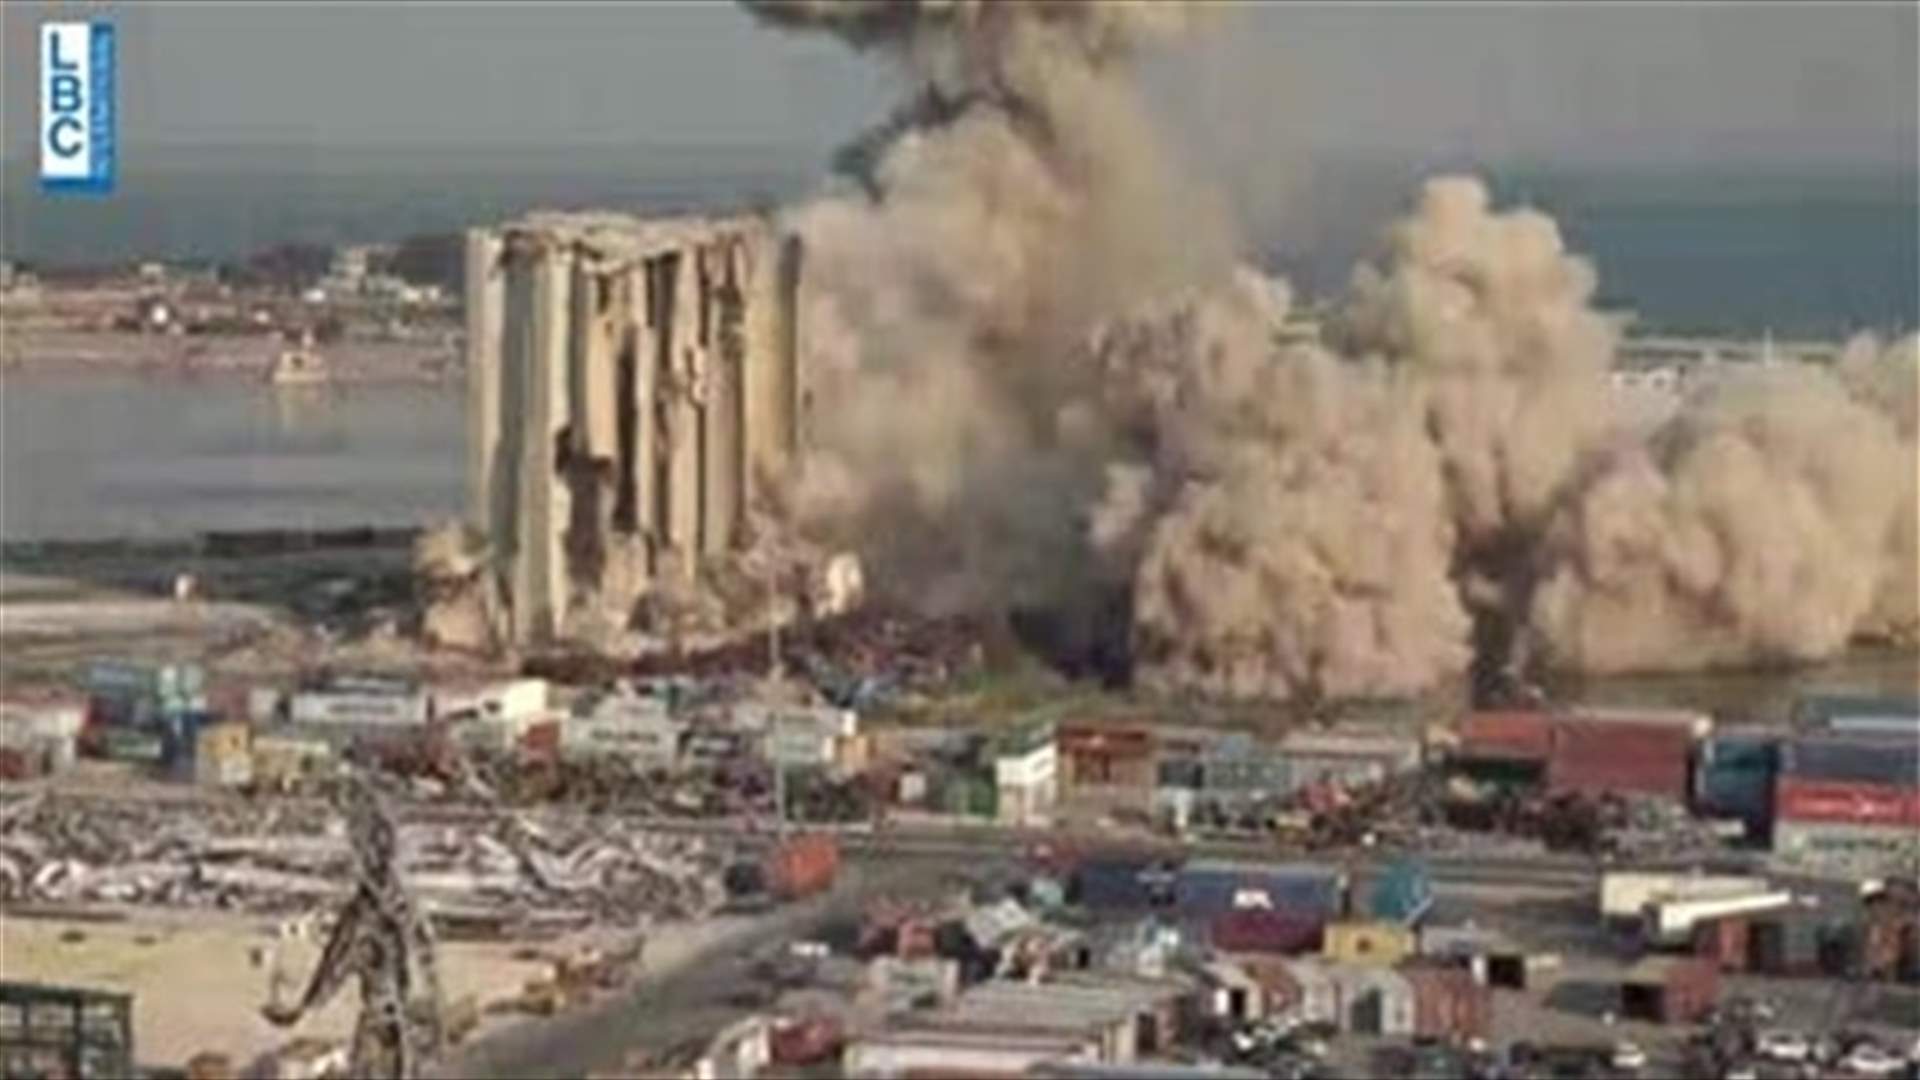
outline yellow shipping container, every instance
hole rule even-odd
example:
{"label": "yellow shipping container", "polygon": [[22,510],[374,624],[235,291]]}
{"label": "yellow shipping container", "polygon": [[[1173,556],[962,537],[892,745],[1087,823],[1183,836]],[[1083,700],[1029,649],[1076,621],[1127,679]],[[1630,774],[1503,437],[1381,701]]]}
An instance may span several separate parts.
{"label": "yellow shipping container", "polygon": [[235,721],[209,725],[198,732],[194,751],[195,775],[198,783],[211,786],[241,786],[252,779],[251,730],[247,725]]}
{"label": "yellow shipping container", "polygon": [[1412,929],[1392,922],[1365,920],[1350,920],[1330,923],[1324,929],[1324,955],[1334,962],[1386,966],[1394,966],[1416,952],[1416,936]]}

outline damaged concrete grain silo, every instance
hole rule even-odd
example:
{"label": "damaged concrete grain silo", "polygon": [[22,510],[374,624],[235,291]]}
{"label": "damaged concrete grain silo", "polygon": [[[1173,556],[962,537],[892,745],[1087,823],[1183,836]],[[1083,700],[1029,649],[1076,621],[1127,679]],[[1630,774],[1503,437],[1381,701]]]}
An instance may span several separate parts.
{"label": "damaged concrete grain silo", "polygon": [[626,628],[639,601],[654,590],[698,587],[707,569],[740,549],[754,493],[794,460],[801,437],[802,413],[795,302],[801,248],[767,216],[646,219],[608,213],[540,213],[501,227],[468,233],[469,526],[487,539],[489,565],[505,609],[499,635],[520,646],[593,635],[596,628]]}

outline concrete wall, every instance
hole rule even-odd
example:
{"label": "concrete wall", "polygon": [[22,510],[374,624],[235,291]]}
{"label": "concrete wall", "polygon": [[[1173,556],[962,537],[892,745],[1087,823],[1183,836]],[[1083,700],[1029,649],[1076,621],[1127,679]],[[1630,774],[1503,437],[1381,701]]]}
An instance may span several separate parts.
{"label": "concrete wall", "polygon": [[516,644],[568,638],[597,625],[627,626],[635,603],[666,574],[697,583],[703,564],[739,547],[755,485],[792,464],[801,428],[795,292],[800,254],[795,242],[762,217],[645,219],[613,214],[548,213],[468,235],[469,523],[487,536]]}

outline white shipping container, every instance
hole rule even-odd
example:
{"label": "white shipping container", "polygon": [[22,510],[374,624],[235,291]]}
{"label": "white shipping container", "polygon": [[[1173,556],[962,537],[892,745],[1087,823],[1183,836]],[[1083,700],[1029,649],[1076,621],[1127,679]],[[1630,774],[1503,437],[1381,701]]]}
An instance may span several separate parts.
{"label": "white shipping container", "polygon": [[677,761],[683,724],[658,718],[639,720],[595,716],[572,719],[562,724],[560,745],[563,754],[578,757],[607,755],[625,757],[644,767],[669,767]]}
{"label": "white shipping container", "polygon": [[476,689],[452,690],[434,690],[434,715],[444,718],[472,714],[482,719],[527,725],[544,718],[550,707],[550,686],[546,679],[526,678],[490,684]]}
{"label": "white shipping container", "polygon": [[279,689],[272,687],[254,687],[249,689],[247,696],[247,718],[257,726],[274,722],[279,719],[279,712],[284,696]]}
{"label": "white shipping container", "polygon": [[767,758],[776,764],[797,766],[816,765],[830,765],[834,762],[836,741],[834,736],[809,730],[776,730],[767,735],[764,744]]}
{"label": "white shipping container", "polygon": [[925,801],[927,793],[927,775],[917,771],[910,771],[901,773],[898,779],[898,799],[902,804],[917,805]]}
{"label": "white shipping container", "polygon": [[1698,922],[1736,915],[1746,915],[1775,910],[1789,906],[1793,900],[1790,892],[1760,890],[1755,892],[1650,902],[1643,915],[1643,924],[1650,939],[1661,944],[1678,944],[1688,940]]}
{"label": "white shipping container", "polygon": [[85,709],[78,706],[56,705],[0,705],[0,743],[49,741],[63,739],[70,740],[78,736],[85,720]]}
{"label": "white shipping container", "polygon": [[1621,706],[1580,706],[1570,710],[1569,716],[1586,721],[1660,725],[1684,728],[1696,739],[1704,739],[1712,732],[1713,723],[1710,714],[1685,709]]}
{"label": "white shipping container", "polygon": [[999,787],[1034,787],[1052,784],[1057,779],[1058,757],[1056,743],[1046,742],[1023,754],[1000,756],[995,761],[996,782]]}
{"label": "white shipping container", "polygon": [[828,737],[852,737],[858,733],[857,714],[850,710],[819,706],[806,707],[776,707],[768,711],[768,730],[775,733],[801,731]]}
{"label": "white shipping container", "polygon": [[1714,875],[1660,872],[1618,871],[1603,874],[1600,885],[1599,906],[1602,917],[1609,919],[1638,919],[1651,902],[1745,895],[1768,890],[1770,884],[1762,877],[1738,875]]}
{"label": "white shipping container", "polygon": [[315,692],[302,692],[293,698],[291,711],[293,722],[304,724],[347,724],[393,726],[424,725],[427,719],[427,698],[421,694],[393,695],[370,693]]}

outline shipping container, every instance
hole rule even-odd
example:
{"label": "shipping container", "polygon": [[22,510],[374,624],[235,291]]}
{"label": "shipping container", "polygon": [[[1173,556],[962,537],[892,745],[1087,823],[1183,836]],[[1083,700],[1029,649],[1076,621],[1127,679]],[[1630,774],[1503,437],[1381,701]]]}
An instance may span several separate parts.
{"label": "shipping container", "polygon": [[301,692],[291,700],[290,712],[293,722],[303,724],[334,724],[416,726],[426,724],[429,700],[425,694],[390,693],[380,689],[356,688]]}
{"label": "shipping container", "polygon": [[1401,971],[1412,988],[1414,1000],[1414,1035],[1463,1043],[1471,1039],[1486,1039],[1490,1033],[1492,1010],[1492,994],[1490,988],[1479,982],[1464,968],[1412,963]]}
{"label": "shipping container", "polygon": [[1722,972],[1740,972],[1747,968],[1750,952],[1750,926],[1746,917],[1730,916],[1711,920],[1702,920],[1694,925],[1692,951],[1695,956],[1713,963]]}
{"label": "shipping container", "polygon": [[1157,769],[1157,785],[1162,788],[1185,790],[1197,790],[1204,786],[1205,771],[1203,762],[1197,758],[1182,757],[1160,760]]}
{"label": "shipping container", "polygon": [[143,764],[163,764],[168,758],[168,748],[166,740],[160,732],[128,728],[108,728],[95,733],[92,745],[97,755],[108,760],[133,762]]}
{"label": "shipping container", "polygon": [[939,803],[946,813],[958,816],[993,817],[997,812],[998,789],[990,777],[974,775],[950,775],[942,781]]}
{"label": "shipping container", "polygon": [[1208,920],[1230,911],[1248,908],[1276,910],[1325,919],[1341,915],[1345,900],[1345,877],[1338,869],[1308,864],[1286,865],[1243,864],[1205,861],[1190,863],[1180,869],[1174,884],[1174,903],[1181,916]]}
{"label": "shipping container", "polygon": [[1543,762],[1550,756],[1552,722],[1546,713],[1535,711],[1480,711],[1468,714],[1461,725],[1459,747],[1456,756],[1464,760]]}
{"label": "shipping container", "polygon": [[29,746],[8,745],[0,747],[0,780],[14,782],[36,779],[46,772],[44,754]]}
{"label": "shipping container", "polygon": [[1243,909],[1224,913],[1211,920],[1209,936],[1213,948],[1222,952],[1294,955],[1319,952],[1323,944],[1324,921],[1310,914],[1254,909]]}
{"label": "shipping container", "polygon": [[158,701],[150,696],[123,697],[95,693],[87,699],[83,726],[87,728],[114,727],[145,728],[157,722],[161,713]]}
{"label": "shipping container", "polygon": [[1695,771],[1694,804],[1697,811],[1706,816],[1735,818],[1748,823],[1750,832],[1762,828],[1772,815],[1772,797],[1778,765],[1779,737],[1763,734],[1716,734],[1701,745]]}
{"label": "shipping container", "polygon": [[85,667],[81,680],[82,686],[92,694],[122,698],[156,695],[160,687],[160,674],[155,667],[128,661],[94,660]]}
{"label": "shipping container", "polygon": [[1711,733],[1713,724],[1710,714],[1688,709],[1641,706],[1581,705],[1570,709],[1562,718],[1594,723],[1622,724],[1632,726],[1658,726],[1687,731],[1694,740],[1706,739]]}
{"label": "shipping container", "polygon": [[1434,900],[1430,876],[1425,866],[1412,859],[1401,859],[1388,867],[1373,883],[1368,895],[1365,914],[1372,918],[1410,925],[1418,922],[1431,910]]}
{"label": "shipping container", "polygon": [[1920,787],[1920,740],[1861,736],[1819,735],[1795,738],[1784,743],[1781,749],[1780,774],[1783,779],[1849,782],[1903,788]]}
{"label": "shipping container", "polygon": [[191,772],[195,782],[207,786],[230,787],[244,786],[252,781],[253,761],[250,743],[250,730],[243,724],[230,722],[209,725],[199,730],[191,760]]}
{"label": "shipping container", "polygon": [[1898,825],[1920,829],[1920,788],[1900,788],[1866,783],[1783,777],[1778,784],[1774,799],[1776,819],[1791,822],[1841,822],[1868,825]]}
{"label": "shipping container", "polygon": [[545,759],[554,757],[558,753],[562,739],[562,724],[555,719],[544,722],[532,724],[521,735],[519,741],[519,750],[528,756]]}
{"label": "shipping container", "polygon": [[1920,698],[1907,696],[1881,696],[1850,694],[1815,694],[1802,696],[1794,703],[1793,716],[1796,723],[1808,727],[1820,727],[1836,731],[1855,730],[1881,730],[1892,734],[1920,730]]}
{"label": "shipping container", "polygon": [[1329,960],[1340,963],[1387,966],[1396,965],[1417,952],[1418,942],[1414,931],[1400,924],[1373,920],[1345,920],[1329,922],[1323,933],[1323,955]]}
{"label": "shipping container", "polygon": [[1401,972],[1385,967],[1336,965],[1328,969],[1337,989],[1343,1028],[1356,1034],[1407,1037],[1414,1035],[1415,1019],[1414,987]]}
{"label": "shipping container", "polygon": [[1690,728],[1662,722],[1644,723],[1626,719],[1597,720],[1563,716],[1554,723],[1547,781],[1552,790],[1587,794],[1614,793],[1659,796],[1685,803],[1689,791],[1690,765],[1693,737]]}
{"label": "shipping container", "polygon": [[1847,821],[1812,821],[1781,819],[1774,824],[1772,849],[1776,858],[1825,873],[1863,877],[1910,871],[1920,857],[1920,831],[1903,824],[1865,824]]}
{"label": "shipping container", "polygon": [[791,838],[769,853],[764,863],[768,892],[782,900],[797,900],[831,889],[836,879],[840,860],[838,840],[829,834],[810,834]]}
{"label": "shipping container", "polygon": [[1666,1024],[1694,1023],[1701,1019],[1714,1005],[1718,995],[1719,972],[1713,963],[1697,958],[1652,957],[1641,961],[1623,977],[1620,990],[1620,1012],[1622,1017]]}
{"label": "shipping container", "polygon": [[1170,904],[1175,875],[1166,867],[1151,859],[1124,857],[1095,857],[1081,860],[1071,874],[1070,900],[1095,911],[1141,911]]}
{"label": "shipping container", "polygon": [[1819,969],[1821,928],[1818,920],[1804,915],[1786,913],[1775,916],[1756,916],[1750,920],[1748,970],[1767,975],[1804,975],[1816,973]]}
{"label": "shipping container", "polygon": [[246,719],[257,725],[288,722],[287,695],[275,687],[256,686],[249,689],[246,696]]}
{"label": "shipping container", "polygon": [[1155,759],[1157,743],[1154,733],[1148,728],[1118,724],[1075,723],[1061,725],[1057,733],[1060,779],[1063,788],[1090,788],[1151,789],[1156,778]]}
{"label": "shipping container", "polygon": [[1910,929],[1920,924],[1920,912],[1880,906],[1869,909],[1861,927],[1860,974],[1868,978],[1888,980],[1896,978],[1899,972],[1903,943]]}

